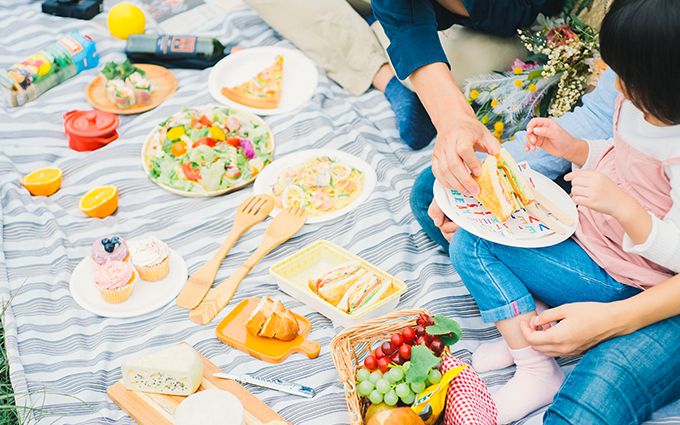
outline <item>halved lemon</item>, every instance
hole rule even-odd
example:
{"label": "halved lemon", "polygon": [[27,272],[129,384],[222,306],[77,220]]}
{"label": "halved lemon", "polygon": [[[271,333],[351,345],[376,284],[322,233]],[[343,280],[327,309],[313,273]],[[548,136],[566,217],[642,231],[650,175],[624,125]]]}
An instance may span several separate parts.
{"label": "halved lemon", "polygon": [[34,171],[24,177],[21,182],[24,187],[34,196],[48,196],[53,194],[60,189],[62,180],[62,170],[54,167],[46,167]]}
{"label": "halved lemon", "polygon": [[118,189],[114,186],[103,186],[91,190],[82,197],[79,204],[80,209],[87,215],[91,217],[104,218],[114,213],[118,206]]}

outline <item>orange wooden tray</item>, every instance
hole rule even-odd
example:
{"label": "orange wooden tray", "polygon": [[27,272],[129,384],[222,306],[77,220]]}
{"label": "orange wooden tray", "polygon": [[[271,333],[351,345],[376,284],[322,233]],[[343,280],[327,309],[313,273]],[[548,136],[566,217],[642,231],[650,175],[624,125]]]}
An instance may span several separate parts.
{"label": "orange wooden tray", "polygon": [[88,85],[86,89],[86,100],[96,109],[120,115],[126,115],[137,114],[148,111],[158,106],[172,95],[177,90],[178,82],[174,74],[169,70],[161,66],[146,64],[136,64],[134,65],[146,72],[146,77],[150,82],[152,86],[151,99],[151,103],[144,105],[134,105],[127,109],[120,109],[110,102],[106,94],[105,87],[106,80],[104,76],[100,74],[92,81]]}
{"label": "orange wooden tray", "polygon": [[[121,380],[107,389],[107,393],[112,400],[136,421],[141,425],[174,425],[174,412],[177,407],[186,397],[160,394],[146,393],[128,390]],[[216,378],[213,374],[222,371],[205,357],[201,355],[204,366],[203,378],[198,391],[206,389],[222,389],[228,391],[237,397],[242,403],[246,412],[246,425],[265,425],[274,423],[289,424],[264,403],[249,392],[238,383],[232,380]]]}
{"label": "orange wooden tray", "polygon": [[227,344],[262,360],[274,363],[279,363],[295,352],[302,352],[310,358],[316,358],[320,351],[320,345],[316,342],[305,338],[311,328],[311,324],[309,320],[297,314],[293,313],[299,324],[300,330],[298,336],[290,341],[282,341],[275,339],[261,337],[250,334],[246,329],[245,324],[251,313],[260,301],[260,298],[251,298],[242,301],[220,322],[216,329],[218,339]]}

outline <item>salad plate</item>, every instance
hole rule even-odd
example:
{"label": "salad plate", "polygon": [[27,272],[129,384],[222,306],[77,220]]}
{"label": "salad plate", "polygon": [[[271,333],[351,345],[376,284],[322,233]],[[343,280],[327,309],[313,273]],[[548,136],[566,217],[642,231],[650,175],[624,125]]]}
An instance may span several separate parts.
{"label": "salad plate", "polygon": [[196,107],[186,108],[163,121],[150,132],[142,149],[142,161],[143,167],[150,179],[164,189],[179,195],[193,197],[204,197],[221,195],[241,188],[251,183],[260,172],[272,161],[274,148],[274,139],[270,128],[262,119],[252,113],[213,104]]}

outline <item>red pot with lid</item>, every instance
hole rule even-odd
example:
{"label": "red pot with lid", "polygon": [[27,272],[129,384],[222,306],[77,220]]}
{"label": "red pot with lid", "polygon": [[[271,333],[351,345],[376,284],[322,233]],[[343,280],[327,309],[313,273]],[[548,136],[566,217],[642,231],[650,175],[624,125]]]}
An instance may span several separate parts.
{"label": "red pot with lid", "polygon": [[92,151],[100,148],[117,139],[118,137],[117,128],[119,124],[119,119],[117,115],[107,112],[95,110],[73,110],[64,114],[64,128],[69,141],[69,146],[76,151]]}

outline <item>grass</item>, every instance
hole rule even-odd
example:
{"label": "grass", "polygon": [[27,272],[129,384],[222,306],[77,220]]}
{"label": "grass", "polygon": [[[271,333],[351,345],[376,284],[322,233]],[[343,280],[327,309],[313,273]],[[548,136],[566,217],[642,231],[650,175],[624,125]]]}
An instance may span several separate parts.
{"label": "grass", "polygon": [[[15,403],[13,388],[10,381],[9,368],[5,345],[4,325],[0,325],[0,425],[12,425],[19,424],[19,419]],[[4,318],[4,307],[1,313]]]}

